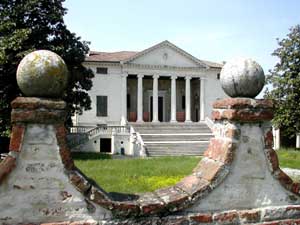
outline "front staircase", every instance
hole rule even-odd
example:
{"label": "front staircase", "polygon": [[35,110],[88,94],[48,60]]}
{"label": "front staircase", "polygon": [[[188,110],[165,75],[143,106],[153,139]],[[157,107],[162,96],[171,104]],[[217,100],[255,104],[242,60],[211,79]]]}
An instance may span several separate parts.
{"label": "front staircase", "polygon": [[146,147],[147,154],[150,156],[157,156],[180,155],[202,155],[208,146],[210,138],[214,136],[211,131],[205,123],[199,122],[201,123],[129,123],[134,128],[136,132],[139,132],[143,140]]}

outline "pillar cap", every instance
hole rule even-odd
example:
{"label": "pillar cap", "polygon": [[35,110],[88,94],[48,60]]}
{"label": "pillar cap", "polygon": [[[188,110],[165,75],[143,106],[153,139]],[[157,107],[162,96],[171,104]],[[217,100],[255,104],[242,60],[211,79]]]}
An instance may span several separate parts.
{"label": "pillar cap", "polygon": [[17,97],[11,104],[12,108],[11,119],[12,123],[27,123],[50,124],[55,124],[64,122],[66,118],[66,103],[60,100],[50,99],[31,97]]}
{"label": "pillar cap", "polygon": [[274,110],[274,106],[272,101],[264,99],[259,100],[248,98],[228,98],[224,99],[218,100],[213,103],[212,120],[226,120],[242,122],[257,122],[268,121],[273,118]]}

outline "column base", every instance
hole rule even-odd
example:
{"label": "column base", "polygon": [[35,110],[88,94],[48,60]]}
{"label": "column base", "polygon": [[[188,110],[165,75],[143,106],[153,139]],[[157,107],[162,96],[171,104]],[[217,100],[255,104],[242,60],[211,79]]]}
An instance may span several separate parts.
{"label": "column base", "polygon": [[183,122],[188,123],[192,123],[192,121],[190,120],[186,120]]}
{"label": "column base", "polygon": [[176,120],[170,120],[170,123],[178,123],[178,121]]}
{"label": "column base", "polygon": [[144,121],[142,120],[137,120],[136,123],[144,123]]}
{"label": "column base", "polygon": [[155,123],[160,123],[160,121],[158,120],[153,120],[150,122]]}

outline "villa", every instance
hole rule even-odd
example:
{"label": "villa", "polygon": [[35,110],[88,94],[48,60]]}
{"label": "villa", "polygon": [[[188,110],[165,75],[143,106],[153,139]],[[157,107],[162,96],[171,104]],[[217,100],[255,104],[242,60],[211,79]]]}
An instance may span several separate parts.
{"label": "villa", "polygon": [[[92,110],[84,111],[82,115],[76,115],[73,119],[73,133],[86,133],[86,140],[84,148],[92,151],[116,153],[131,155],[139,155],[147,153],[151,155],[180,154],[200,154],[204,151],[211,133],[207,125],[206,118],[210,116],[213,101],[226,96],[221,87],[219,79],[222,64],[198,59],[168,41],[164,41],[160,43],[142,51],[99,52],[91,51],[83,64],[94,71],[93,88],[89,92],[92,102]],[[81,140],[78,150],[83,149]]]}

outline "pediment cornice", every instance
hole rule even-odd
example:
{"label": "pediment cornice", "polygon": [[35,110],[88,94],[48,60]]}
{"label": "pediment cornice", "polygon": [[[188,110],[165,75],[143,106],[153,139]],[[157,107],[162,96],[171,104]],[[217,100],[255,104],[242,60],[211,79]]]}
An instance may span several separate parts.
{"label": "pediment cornice", "polygon": [[148,54],[149,53],[156,49],[166,46],[172,49],[179,54],[187,58],[196,64],[199,67],[194,67],[198,69],[200,68],[204,68],[208,69],[210,67],[204,62],[203,62],[185,51],[182,49],[176,46],[167,40],[160,43],[142,51],[133,56],[126,60],[122,61],[121,60],[121,64],[129,64],[133,62],[136,59]]}

